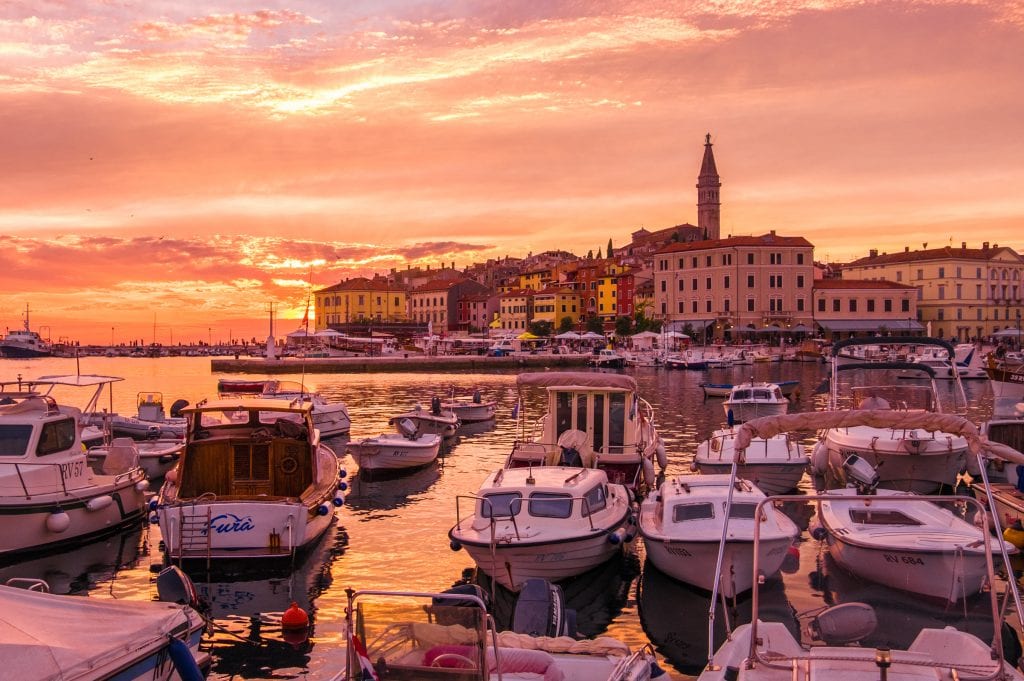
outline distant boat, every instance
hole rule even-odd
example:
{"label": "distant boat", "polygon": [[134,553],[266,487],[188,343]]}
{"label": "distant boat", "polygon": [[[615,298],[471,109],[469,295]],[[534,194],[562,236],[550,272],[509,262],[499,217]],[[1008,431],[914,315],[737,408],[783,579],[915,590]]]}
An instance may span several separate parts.
{"label": "distant boat", "polygon": [[29,314],[29,307],[26,303],[24,318],[24,328],[9,331],[5,337],[0,340],[0,356],[11,358],[27,358],[52,356],[52,349],[51,344],[42,339],[38,333],[30,329]]}

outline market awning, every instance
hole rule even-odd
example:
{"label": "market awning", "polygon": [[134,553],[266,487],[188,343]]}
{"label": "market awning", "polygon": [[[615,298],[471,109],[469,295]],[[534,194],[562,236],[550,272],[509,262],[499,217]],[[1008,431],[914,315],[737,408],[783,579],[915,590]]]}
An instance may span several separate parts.
{"label": "market awning", "polygon": [[891,333],[897,334],[908,331],[923,331],[925,327],[915,320],[900,320],[886,319],[882,320],[860,319],[853,320],[816,320],[816,323],[824,329],[830,331],[846,332],[869,331],[874,332],[884,327]]}

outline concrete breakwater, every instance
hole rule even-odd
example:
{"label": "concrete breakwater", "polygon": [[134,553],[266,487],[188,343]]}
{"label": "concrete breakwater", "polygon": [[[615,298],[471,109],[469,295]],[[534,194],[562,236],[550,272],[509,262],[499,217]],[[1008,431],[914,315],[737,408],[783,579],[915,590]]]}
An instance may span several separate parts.
{"label": "concrete breakwater", "polygon": [[494,370],[557,367],[585,367],[592,355],[583,354],[572,355],[536,354],[500,357],[466,355],[436,356],[413,355],[409,356],[395,356],[312,358],[299,358],[293,357],[271,360],[260,358],[217,358],[211,360],[211,372],[263,374],[322,373],[424,372],[439,372],[457,370],[484,372]]}

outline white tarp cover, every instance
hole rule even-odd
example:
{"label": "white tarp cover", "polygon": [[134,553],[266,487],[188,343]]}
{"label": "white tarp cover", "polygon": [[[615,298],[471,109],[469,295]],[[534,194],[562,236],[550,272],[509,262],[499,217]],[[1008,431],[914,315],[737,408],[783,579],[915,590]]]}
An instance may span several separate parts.
{"label": "white tarp cover", "polygon": [[636,391],[637,385],[634,377],[626,375],[590,372],[526,372],[518,375],[517,382],[518,386],[545,387],[577,387]]}
{"label": "white tarp cover", "polygon": [[155,643],[166,641],[169,632],[189,621],[184,606],[167,603],[139,601],[118,601],[76,596],[47,594],[0,585],[0,663],[3,667],[0,677],[14,679],[59,679],[66,681],[97,678],[97,666],[105,667],[119,660],[126,661]]}
{"label": "white tarp cover", "polygon": [[928,412],[880,410],[837,410],[833,411],[810,412],[764,417],[746,422],[738,429],[734,446],[737,451],[747,449],[752,438],[768,438],[784,432],[820,430],[830,428],[843,428],[863,425],[878,428],[919,429],[931,432],[937,431],[964,437],[972,454],[999,458],[1018,464],[1024,464],[1024,454],[1006,445],[991,441],[980,435],[976,425],[960,415]]}

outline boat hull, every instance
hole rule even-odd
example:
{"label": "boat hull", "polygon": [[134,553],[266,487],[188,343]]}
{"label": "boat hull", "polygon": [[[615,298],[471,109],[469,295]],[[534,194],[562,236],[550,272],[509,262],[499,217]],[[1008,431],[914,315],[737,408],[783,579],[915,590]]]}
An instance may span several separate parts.
{"label": "boat hull", "polygon": [[322,438],[328,438],[346,434],[350,432],[351,421],[345,405],[337,403],[333,404],[315,404],[312,413],[313,426],[319,431]]}
{"label": "boat hull", "polygon": [[[852,427],[848,429],[835,429],[828,431],[819,446],[824,448],[825,457],[818,453],[814,460],[827,459],[826,474],[842,486],[847,483],[843,463],[853,453],[877,468],[882,487],[923,494],[935,492],[943,485],[956,484],[957,475],[966,468],[968,459],[966,442],[963,438],[944,435],[935,438],[932,433],[915,434],[874,429],[863,427]],[[911,448],[914,453],[908,450],[904,442],[920,442],[920,446]],[[874,431],[878,437],[871,436]]]}
{"label": "boat hull", "polygon": [[492,554],[491,545],[479,543],[463,543],[458,536],[450,532],[450,537],[455,541],[459,541],[480,569],[504,587],[517,593],[521,583],[530,578],[540,578],[555,582],[579,575],[606,562],[621,550],[621,544],[614,544],[609,541],[609,534],[625,524],[625,520],[607,531],[598,530],[583,536],[555,541],[531,543],[496,543]]}
{"label": "boat hull", "polygon": [[[145,476],[140,468],[111,484],[73,490],[69,493],[32,494],[30,499],[12,497],[7,489],[0,493],[0,521],[5,529],[0,534],[0,555],[4,557],[68,546],[73,543],[80,543],[112,533],[141,521],[145,511]],[[66,529],[60,530],[63,524],[49,518],[60,512],[67,514]]]}
{"label": "boat hull", "polygon": [[755,402],[745,402],[731,403],[727,401],[723,405],[726,417],[728,418],[731,411],[733,421],[738,423],[747,421],[762,417],[783,415],[787,413],[788,408],[788,404],[784,402],[773,403]]}
{"label": "boat hull", "polygon": [[443,403],[442,408],[451,410],[458,418],[462,424],[488,421],[495,418],[495,402],[479,403],[467,403],[455,402],[453,403]]}
{"label": "boat hull", "polygon": [[[328,503],[329,512],[321,515],[316,507],[310,508],[300,502],[262,501],[238,501],[186,502],[159,506],[157,513],[167,555],[172,559],[226,559],[242,558],[251,559],[268,559],[288,557],[316,541],[329,526],[334,517],[334,506]],[[202,526],[192,538],[186,536],[191,519]],[[205,544],[209,536],[209,550]]]}
{"label": "boat hull", "polygon": [[[648,559],[661,571],[677,580],[710,592],[714,586],[715,567],[719,550],[720,541],[681,541],[655,537],[642,532]],[[728,598],[752,589],[753,580],[753,540],[730,540],[726,543],[722,564],[720,593]],[[759,567],[766,576],[770,577],[779,572],[793,538],[783,537],[761,540],[759,548]]]}
{"label": "boat hull", "polygon": [[53,356],[51,351],[42,351],[37,349],[22,347],[15,345],[8,345],[0,344],[0,357],[9,358],[36,358]]}
{"label": "boat hull", "polygon": [[845,541],[827,525],[829,554],[843,569],[859,577],[896,589],[951,602],[956,602],[979,592],[987,579],[986,557],[984,551],[966,550],[959,553],[953,551],[927,552],[894,550],[890,548],[875,548],[858,545]]}
{"label": "boat hull", "polygon": [[360,469],[370,471],[414,469],[428,465],[438,458],[441,440],[439,436],[427,435],[413,440],[400,436],[388,436],[369,439],[348,445],[348,451]]}
{"label": "boat hull", "polygon": [[[767,495],[782,494],[796,489],[808,466],[807,460],[797,462],[791,462],[738,465],[737,470],[737,476],[753,483],[763,492]],[[703,461],[698,458],[694,463],[701,474],[731,474],[731,462],[713,462]]]}

